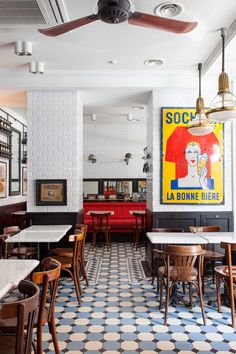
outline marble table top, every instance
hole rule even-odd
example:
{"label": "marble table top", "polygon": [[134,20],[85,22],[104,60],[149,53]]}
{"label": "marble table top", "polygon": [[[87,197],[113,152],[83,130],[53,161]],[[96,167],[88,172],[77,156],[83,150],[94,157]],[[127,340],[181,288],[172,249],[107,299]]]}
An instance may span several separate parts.
{"label": "marble table top", "polygon": [[209,242],[207,243],[213,244],[211,243],[219,244],[222,242],[236,243],[236,232],[202,232],[197,234],[204,238]]}
{"label": "marble table top", "polygon": [[34,268],[36,268],[39,263],[39,261],[35,260],[28,260],[8,259],[0,259],[0,298],[1,298],[10,290],[18,285],[20,281],[24,279],[32,272]]}
{"label": "marble table top", "polygon": [[58,231],[64,231],[65,233],[70,230],[71,227],[72,229],[72,225],[33,225],[29,227],[23,230],[26,231]]}
{"label": "marble table top", "polygon": [[201,236],[197,234],[191,233],[185,233],[179,232],[181,233],[175,232],[176,233],[160,232],[148,232],[147,235],[149,239],[152,244],[207,244],[208,242],[206,239]]}
{"label": "marble table top", "polygon": [[61,230],[53,231],[45,231],[47,230],[39,231],[31,231],[26,229],[6,239],[5,242],[10,243],[15,242],[24,243],[28,242],[35,243],[47,243],[56,242],[60,241],[63,236],[65,236],[65,231],[59,231]]}

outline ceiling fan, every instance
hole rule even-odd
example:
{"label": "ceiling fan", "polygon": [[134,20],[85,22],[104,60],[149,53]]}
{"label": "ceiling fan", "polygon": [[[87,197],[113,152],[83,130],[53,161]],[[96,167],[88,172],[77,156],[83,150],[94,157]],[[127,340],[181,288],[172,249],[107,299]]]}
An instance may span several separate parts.
{"label": "ceiling fan", "polygon": [[131,5],[129,0],[99,0],[97,6],[98,6],[98,10],[97,14],[95,14],[67,22],[50,28],[44,29],[39,29],[38,31],[43,34],[49,36],[54,37],[83,26],[94,22],[100,20],[104,22],[114,24],[121,23],[127,21],[129,24],[144,27],[152,28],[171,32],[179,34],[186,33],[191,31],[197,26],[197,22],[188,22],[170,19],[135,11],[136,12],[130,12]]}

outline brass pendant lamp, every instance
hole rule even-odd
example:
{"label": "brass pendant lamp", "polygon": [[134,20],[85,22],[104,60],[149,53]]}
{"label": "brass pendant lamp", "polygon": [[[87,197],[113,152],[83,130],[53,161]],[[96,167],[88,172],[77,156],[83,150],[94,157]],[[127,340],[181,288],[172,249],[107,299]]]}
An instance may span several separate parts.
{"label": "brass pendant lamp", "polygon": [[223,123],[236,118],[236,96],[230,91],[229,86],[229,78],[227,73],[225,73],[225,34],[226,30],[221,28],[222,46],[222,71],[219,77],[218,82],[219,90],[217,96],[213,100],[210,105],[210,109],[205,113],[210,121],[215,122]]}
{"label": "brass pendant lamp", "polygon": [[201,136],[209,134],[213,132],[214,128],[213,124],[210,123],[205,114],[204,101],[201,95],[201,79],[202,63],[198,63],[199,81],[199,97],[197,98],[196,105],[196,110],[195,117],[191,122],[187,128],[190,134],[194,135],[195,136]]}

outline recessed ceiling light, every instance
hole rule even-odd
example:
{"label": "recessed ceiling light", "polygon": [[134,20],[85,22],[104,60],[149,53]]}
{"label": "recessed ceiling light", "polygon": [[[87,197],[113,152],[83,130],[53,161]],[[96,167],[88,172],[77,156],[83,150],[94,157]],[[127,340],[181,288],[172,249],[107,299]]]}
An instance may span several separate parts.
{"label": "recessed ceiling light", "polygon": [[110,60],[109,59],[107,63],[113,65],[117,64],[119,62],[117,60],[113,59]]}
{"label": "recessed ceiling light", "polygon": [[144,61],[144,64],[150,67],[160,66],[164,64],[164,60],[162,59],[148,59]]}
{"label": "recessed ceiling light", "polygon": [[154,9],[154,13],[158,16],[167,17],[174,17],[178,15],[183,12],[183,5],[179,3],[166,2],[161,4],[160,4]]}

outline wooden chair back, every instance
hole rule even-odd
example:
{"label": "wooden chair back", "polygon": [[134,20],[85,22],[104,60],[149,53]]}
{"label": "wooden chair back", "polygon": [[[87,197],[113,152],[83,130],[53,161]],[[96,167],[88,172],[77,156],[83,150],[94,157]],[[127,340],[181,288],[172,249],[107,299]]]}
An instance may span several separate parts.
{"label": "wooden chair back", "polygon": [[144,231],[146,230],[146,214],[142,214],[135,212],[133,212],[133,216],[135,217],[135,228],[137,229],[139,228]]}
{"label": "wooden chair back", "polygon": [[[222,227],[215,225],[217,226],[189,226],[189,231],[193,233],[202,232],[220,232],[221,228]],[[208,246],[211,247],[211,251],[215,252],[215,246],[216,245],[212,244]],[[207,245],[203,244],[202,243],[202,248],[205,249],[206,249]]]}
{"label": "wooden chair back", "polygon": [[109,226],[109,219],[110,213],[108,212],[99,214],[95,213],[91,213],[93,228],[96,229],[101,230],[105,229],[107,230]]}
{"label": "wooden chair back", "polygon": [[8,226],[10,227],[6,227],[3,229],[3,233],[9,235],[13,235],[19,232],[20,232],[20,227],[18,226]]}
{"label": "wooden chair back", "polygon": [[33,273],[32,278],[33,282],[41,286],[41,295],[39,307],[38,326],[42,326],[44,323],[44,310],[46,306],[47,302],[47,294],[50,289],[50,302],[48,314],[48,320],[50,320],[54,314],[54,310],[56,295],[61,269],[61,263],[54,259],[49,257],[42,260],[41,265],[42,271]]}
{"label": "wooden chair back", "polygon": [[[31,354],[32,336],[34,319],[39,299],[39,289],[37,285],[27,280],[23,280],[19,283],[18,288],[24,297],[23,299],[18,301],[7,303],[3,303],[0,308],[0,325],[6,320],[13,319],[17,318],[17,323],[15,337],[15,354]],[[2,353],[4,353],[4,343],[2,343],[0,351],[3,350]],[[9,341],[10,337],[6,340]]]}
{"label": "wooden chair back", "polygon": [[76,224],[75,230],[75,234],[79,233],[81,230],[83,234],[84,235],[82,249],[82,259],[84,256],[84,250],[86,239],[87,234],[88,226],[84,224]]}
{"label": "wooden chair back", "polygon": [[170,266],[175,266],[175,281],[188,282],[192,280],[193,268],[198,258],[198,273],[200,277],[202,273],[203,257],[206,251],[202,249],[201,245],[167,245],[165,251],[163,251],[165,267],[166,267],[167,277],[171,276],[170,275]]}
{"label": "wooden chair back", "polygon": [[221,227],[216,225],[217,226],[189,226],[189,231],[193,233],[202,232],[219,232],[221,229]]}

